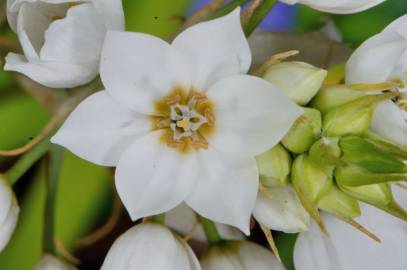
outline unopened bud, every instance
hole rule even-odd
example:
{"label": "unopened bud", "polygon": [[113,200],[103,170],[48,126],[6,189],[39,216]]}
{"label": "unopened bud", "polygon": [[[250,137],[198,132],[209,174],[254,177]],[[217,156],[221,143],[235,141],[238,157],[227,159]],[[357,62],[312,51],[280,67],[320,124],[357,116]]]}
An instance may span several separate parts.
{"label": "unopened bud", "polygon": [[260,180],[263,185],[267,187],[284,186],[287,184],[289,176],[291,169],[292,160],[290,155],[288,151],[282,146],[279,144],[274,147],[266,152],[256,157],[257,165],[259,170]]}
{"label": "unopened bud", "polygon": [[403,153],[401,150],[391,149],[389,144],[376,141],[372,142],[359,136],[346,136],[341,139],[339,144],[343,154],[342,160],[346,162],[347,164],[356,165],[370,172],[374,173],[403,174],[407,173],[407,167],[406,162],[407,158],[399,156]]}
{"label": "unopened bud", "polygon": [[339,146],[339,137],[330,137],[328,138],[324,137],[319,140],[313,144],[309,151],[309,156],[312,161],[316,164],[320,165],[320,167],[335,166],[340,166],[344,164],[340,159],[341,154],[341,150]]}
{"label": "unopened bud", "polygon": [[288,97],[299,105],[305,105],[313,98],[320,88],[325,79],[327,72],[326,70],[317,68],[309,64],[302,62],[283,62],[271,66],[265,73],[264,78],[269,81],[278,86],[281,90],[285,92]]}
{"label": "unopened bud", "polygon": [[367,131],[370,125],[372,116],[375,108],[380,102],[394,97],[398,95],[397,93],[384,93],[386,94],[372,95],[368,95],[342,105],[331,110],[324,115],[323,120],[323,132],[325,136],[331,137],[349,135],[360,135]]}
{"label": "unopened bud", "polygon": [[358,186],[389,182],[394,181],[402,181],[407,179],[407,174],[403,173],[402,174],[398,173],[375,173],[355,165],[348,165],[343,166],[335,169],[335,177],[337,181],[344,185],[351,186]]}
{"label": "unopened bud", "polygon": [[364,202],[370,204],[391,214],[407,221],[407,213],[394,199],[389,184],[384,183],[367,185],[359,186],[348,186],[341,184],[338,180],[338,185],[340,189],[350,196],[354,198]]}
{"label": "unopened bud", "polygon": [[360,216],[361,213],[358,201],[343,192],[334,185],[327,191],[327,193],[322,196],[318,204],[318,206],[320,209],[335,215],[338,215],[349,218],[354,218]]}
{"label": "unopened bud", "polygon": [[362,92],[353,90],[344,85],[335,85],[337,86],[332,86],[324,88],[320,90],[312,101],[310,105],[312,107],[319,110],[323,114],[324,114],[333,109],[337,107],[347,103],[361,97],[366,95]]}
{"label": "unopened bud", "polygon": [[304,114],[297,119],[291,128],[281,142],[288,150],[294,153],[302,153],[307,151],[312,145],[315,141],[319,139],[322,131],[321,129],[322,125],[321,115],[319,111],[311,108],[304,108]]}
{"label": "unopened bud", "polygon": [[293,163],[292,174],[292,182],[295,189],[300,196],[302,195],[306,197],[310,201],[316,204],[323,195],[331,188],[332,184],[332,176],[325,171],[320,169],[311,161],[307,155],[304,154],[297,157]]}

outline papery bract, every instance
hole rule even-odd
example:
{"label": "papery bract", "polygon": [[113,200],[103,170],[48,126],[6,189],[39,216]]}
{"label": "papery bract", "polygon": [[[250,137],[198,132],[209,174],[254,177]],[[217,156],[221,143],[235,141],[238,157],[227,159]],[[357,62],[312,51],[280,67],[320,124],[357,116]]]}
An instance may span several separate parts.
{"label": "papery bract", "polygon": [[137,269],[160,270],[164,269],[169,270],[200,270],[201,268],[196,256],[186,242],[180,239],[164,226],[158,224],[144,223],[133,227],[118,238],[110,249],[100,270],[124,270]]}
{"label": "papery bract", "polygon": [[240,24],[240,8],[227,15],[218,19],[198,24],[182,32],[171,44],[152,36],[140,33],[108,32],[102,53],[101,77],[106,89],[91,96],[81,103],[69,117],[57,134],[52,138],[53,142],[64,146],[82,158],[104,166],[116,166],[116,187],[121,198],[133,220],[167,211],[184,201],[197,213],[214,221],[235,226],[248,234],[250,215],[254,207],[258,189],[258,172],[255,157],[277,144],[303,110],[287,98],[284,93],[268,82],[260,78],[243,74],[248,72],[251,62],[250,50]]}
{"label": "papery bract", "polygon": [[23,50],[23,54],[8,53],[4,70],[16,71],[24,74],[39,83],[52,88],[70,88],[88,83],[98,75],[100,55],[105,35],[107,30],[124,30],[124,17],[121,0],[91,0],[87,1],[73,0],[7,0],[7,14],[10,26],[17,33]]}

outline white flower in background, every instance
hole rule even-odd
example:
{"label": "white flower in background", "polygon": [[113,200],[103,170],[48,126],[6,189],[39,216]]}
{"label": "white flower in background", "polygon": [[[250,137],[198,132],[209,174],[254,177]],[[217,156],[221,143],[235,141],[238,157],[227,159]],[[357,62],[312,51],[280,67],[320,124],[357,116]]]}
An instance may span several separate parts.
{"label": "white flower in background", "polygon": [[309,6],[314,9],[319,10],[325,12],[339,14],[344,14],[355,13],[360,12],[375,6],[385,1],[386,0],[279,0],[282,2],[289,4],[295,4],[297,3]]}
{"label": "white flower in background", "polygon": [[15,229],[17,222],[20,209],[18,205],[14,194],[11,188],[4,180],[0,179],[0,252],[5,248],[9,241]]}
{"label": "white flower in background", "polygon": [[[336,218],[327,214],[321,214],[330,235],[329,237],[323,234],[314,221],[312,223],[309,231],[300,234],[295,246],[294,253],[295,270],[324,270],[328,269],[339,270],[358,270],[362,269],[377,270],[389,269],[394,270],[405,270],[407,265],[407,226],[405,221],[396,218],[372,206],[361,204],[362,212],[362,216],[355,219],[360,223],[371,231],[381,239],[381,243],[378,243],[347,224]],[[402,206],[407,207],[407,200],[406,191],[394,186],[394,195],[399,198]]]}
{"label": "white flower in background", "polygon": [[40,261],[37,265],[35,269],[38,270],[75,270],[78,269],[73,266],[63,262],[57,258],[49,254],[44,254],[46,255],[43,255]]}
{"label": "white flower in background", "polygon": [[[181,203],[180,205],[170,211],[166,212],[165,217],[165,224],[180,234],[186,235],[192,232],[191,239],[204,243],[207,241],[203,228],[200,224],[197,216],[187,204]],[[217,229],[221,238],[225,240],[241,240],[245,238],[243,234],[239,230],[234,227],[218,223],[214,223]]]}
{"label": "white flower in background", "polygon": [[106,89],[89,97],[76,108],[56,135],[52,138],[53,142],[64,146],[82,158],[104,166],[116,166],[116,186],[122,200],[133,220],[167,211],[185,201],[195,212],[214,221],[235,226],[249,234],[250,215],[255,205],[258,188],[258,171],[254,157],[272,147],[280,141],[303,110],[287,98],[284,93],[265,80],[252,76],[244,75],[249,69],[251,62],[251,54],[240,23],[240,8],[224,17],[195,25],[182,33],[170,44],[158,38],[143,33],[108,32],[101,59],[101,77]]}
{"label": "white flower in background", "polygon": [[148,223],[144,223],[133,227],[118,238],[114,243],[109,251],[100,270],[124,270],[137,269],[160,270],[164,269],[169,270],[200,270],[201,268],[196,256],[186,242],[180,239],[164,226],[158,224]]}
{"label": "white flower in background", "polygon": [[380,33],[365,41],[353,54],[349,60],[346,67],[346,83],[358,83],[371,84],[380,83],[388,81],[395,81],[404,84],[404,90],[402,85],[398,90],[402,94],[396,102],[389,101],[385,101],[379,104],[373,116],[371,127],[372,130],[387,139],[402,145],[407,146],[407,49],[407,14],[392,23]]}
{"label": "white flower in background", "polygon": [[246,241],[230,241],[212,247],[202,256],[201,260],[202,269],[205,270],[279,270],[284,270],[283,266],[269,250],[252,242]]}
{"label": "white flower in background", "polygon": [[9,53],[6,59],[5,70],[20,72],[37,82],[46,86],[56,88],[67,88],[74,87],[91,82],[98,74],[101,50],[105,36],[107,30],[124,30],[124,17],[121,0],[24,0],[7,0],[7,14],[10,26],[18,35],[24,55]]}
{"label": "white flower in background", "polygon": [[310,222],[310,217],[307,211],[303,207],[294,190],[290,185],[283,187],[276,187],[270,188],[271,192],[271,196],[259,192],[257,200],[253,213],[253,215],[258,222],[270,229],[278,231],[282,231],[288,233],[293,233],[305,231],[308,229]]}

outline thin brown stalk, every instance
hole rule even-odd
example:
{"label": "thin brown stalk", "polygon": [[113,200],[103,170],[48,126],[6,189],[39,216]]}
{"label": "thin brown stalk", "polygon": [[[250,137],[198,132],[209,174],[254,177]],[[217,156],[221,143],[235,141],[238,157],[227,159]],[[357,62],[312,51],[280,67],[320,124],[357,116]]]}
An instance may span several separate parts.
{"label": "thin brown stalk", "polygon": [[241,24],[244,25],[248,23],[253,14],[260,5],[262,2],[262,0],[252,0],[250,5],[249,6],[241,15]]}
{"label": "thin brown stalk", "polygon": [[265,226],[261,224],[260,223],[260,228],[261,228],[274,254],[280,263],[281,263],[281,258],[278,249],[276,245],[272,234],[270,229]]}
{"label": "thin brown stalk", "polygon": [[219,9],[224,4],[225,0],[212,0],[212,1],[197,11],[186,20],[183,26],[183,29],[188,28],[188,27],[197,23],[204,20],[215,11]]}
{"label": "thin brown stalk", "polygon": [[363,226],[354,220],[350,218],[343,217],[339,215],[335,215],[335,217],[352,226],[361,232],[366,235],[370,238],[379,243],[381,243],[381,241],[379,237],[378,237]]}
{"label": "thin brown stalk", "polygon": [[253,72],[252,73],[253,75],[262,77],[269,67],[275,64],[279,63],[284,60],[295,55],[299,54],[299,51],[297,50],[291,50],[289,51],[288,51],[280,53],[273,55],[264,63],[257,69]]}

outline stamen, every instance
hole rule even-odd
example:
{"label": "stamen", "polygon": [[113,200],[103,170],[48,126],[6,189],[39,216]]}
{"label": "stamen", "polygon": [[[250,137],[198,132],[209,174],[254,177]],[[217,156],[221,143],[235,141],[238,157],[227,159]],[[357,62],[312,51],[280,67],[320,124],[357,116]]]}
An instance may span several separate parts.
{"label": "stamen", "polygon": [[181,140],[168,140],[167,143],[168,146],[172,148],[183,148],[185,145],[185,141]]}
{"label": "stamen", "polygon": [[198,149],[208,149],[209,145],[207,141],[203,138],[199,139],[195,139],[190,142],[190,144],[193,148]]}
{"label": "stamen", "polygon": [[180,102],[182,98],[181,96],[177,94],[178,95],[170,96],[166,97],[165,100],[166,104],[170,106],[176,105],[176,104],[180,103]]}
{"label": "stamen", "polygon": [[271,248],[274,254],[280,263],[281,263],[281,258],[278,249],[276,245],[272,234],[270,229],[265,226],[261,224],[259,224]]}
{"label": "stamen", "polygon": [[216,120],[215,116],[214,115],[211,110],[207,108],[204,113],[204,114],[209,126],[213,126]]}

